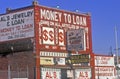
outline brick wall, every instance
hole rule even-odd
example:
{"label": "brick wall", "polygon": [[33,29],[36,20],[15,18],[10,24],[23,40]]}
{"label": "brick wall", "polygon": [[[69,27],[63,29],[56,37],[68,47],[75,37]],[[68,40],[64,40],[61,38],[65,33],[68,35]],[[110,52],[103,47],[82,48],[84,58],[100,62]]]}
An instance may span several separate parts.
{"label": "brick wall", "polygon": [[0,79],[8,79],[8,71],[7,73],[8,65],[8,61],[7,57],[0,57]]}
{"label": "brick wall", "polygon": [[[34,79],[34,75],[35,61],[35,57],[33,52],[31,51],[28,51],[24,52],[19,52],[7,55],[6,57],[0,57],[0,70],[3,71],[3,70],[6,71],[8,70],[8,65],[10,65],[11,75],[11,77],[26,77],[24,76],[28,77],[26,76],[30,77],[27,79]],[[1,78],[6,79],[4,77]]]}

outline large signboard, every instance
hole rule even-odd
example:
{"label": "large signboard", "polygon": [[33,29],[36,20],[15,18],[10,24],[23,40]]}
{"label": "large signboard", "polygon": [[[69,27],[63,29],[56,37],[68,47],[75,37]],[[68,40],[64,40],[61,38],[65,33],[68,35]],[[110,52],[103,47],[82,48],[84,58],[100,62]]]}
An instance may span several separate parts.
{"label": "large signboard", "polygon": [[75,69],[75,74],[74,72],[75,76],[75,79],[91,79],[92,75],[91,77],[91,69],[90,68],[86,69],[85,68],[83,69]]}
{"label": "large signboard", "polygon": [[114,57],[112,56],[95,56],[95,66],[115,66],[114,61]]}
{"label": "large signboard", "polygon": [[57,69],[47,68],[41,68],[41,79],[61,79],[61,69]]}
{"label": "large signboard", "polygon": [[[81,47],[80,45],[79,48],[80,46],[82,51],[83,49],[85,50],[90,48],[89,46],[90,40],[88,32],[91,25],[90,24],[90,15],[86,14],[81,14],[69,12],[56,9],[46,7],[42,6],[40,6],[35,9],[39,10],[35,12],[37,12],[35,16],[38,16],[35,18],[38,18],[39,20],[39,29],[38,27],[39,31],[38,33],[39,35],[39,43],[41,47],[41,51],[42,49],[45,50],[58,50],[56,51],[62,50],[62,51],[66,50],[66,33],[68,30],[75,29],[79,29],[81,28],[85,30],[83,31],[84,30],[80,30],[81,34],[78,35],[78,39],[80,35],[81,37],[82,35],[82,39],[78,40],[83,42],[78,42],[83,46]],[[39,18],[38,17],[39,16]]]}
{"label": "large signboard", "polygon": [[76,30],[71,30],[67,31],[67,50],[71,51],[74,50],[76,51],[85,50],[85,43],[86,45],[85,40],[85,34],[84,29],[78,29]]}
{"label": "large signboard", "polygon": [[115,67],[95,67],[95,79],[116,79],[115,76]]}
{"label": "large signboard", "polygon": [[0,18],[0,42],[6,41],[19,39],[31,37],[34,37],[34,10],[32,9],[28,9],[30,10],[26,10],[12,13],[4,15],[1,15]]}

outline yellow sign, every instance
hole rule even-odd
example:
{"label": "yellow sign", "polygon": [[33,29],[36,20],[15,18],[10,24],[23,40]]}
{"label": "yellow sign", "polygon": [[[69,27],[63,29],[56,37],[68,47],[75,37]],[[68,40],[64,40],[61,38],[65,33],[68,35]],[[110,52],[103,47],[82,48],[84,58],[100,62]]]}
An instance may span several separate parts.
{"label": "yellow sign", "polygon": [[53,58],[44,57],[40,57],[40,65],[54,65],[54,63]]}
{"label": "yellow sign", "polygon": [[70,57],[71,63],[72,64],[87,63],[89,63],[89,54],[82,54],[78,55],[73,55]]}

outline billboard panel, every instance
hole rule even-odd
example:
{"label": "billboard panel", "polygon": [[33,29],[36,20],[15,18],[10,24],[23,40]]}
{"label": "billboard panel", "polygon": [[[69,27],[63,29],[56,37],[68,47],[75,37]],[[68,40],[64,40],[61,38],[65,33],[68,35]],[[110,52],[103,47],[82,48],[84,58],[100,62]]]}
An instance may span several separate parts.
{"label": "billboard panel", "polygon": [[[72,12],[65,11],[52,8],[41,6],[37,7],[36,6],[36,10],[37,10],[35,14],[36,14],[35,17],[38,18],[37,21],[39,20],[39,29],[38,27],[39,31],[38,33],[39,37],[39,44],[41,48],[41,50],[49,50],[66,51],[66,41],[67,43],[66,37],[66,33],[68,30],[75,29],[82,29],[80,28],[84,29],[84,34],[82,38],[82,45],[81,49],[88,50],[86,49],[90,49],[90,38],[89,34],[90,36],[89,28],[91,27],[90,22],[90,15],[86,14],[80,14]],[[49,31],[47,28],[47,35],[46,32],[43,36],[43,30],[42,32],[43,28],[41,27],[50,28]],[[52,39],[50,38],[54,39],[54,43],[49,41],[49,39]],[[46,41],[42,38],[45,38],[46,36],[47,41]],[[50,33],[50,29],[52,32],[53,33]],[[54,29],[51,30],[51,28],[52,28]]]}
{"label": "billboard panel", "polygon": [[67,50],[71,51],[74,50],[76,51],[85,50],[85,40],[84,42],[85,38],[85,34],[84,29],[78,29],[76,30],[68,30],[67,33]]}
{"label": "billboard panel", "polygon": [[115,67],[95,67],[95,79],[116,79],[115,76]]}
{"label": "billboard panel", "polygon": [[70,56],[71,64],[76,64],[85,63],[89,63],[90,62],[89,58],[90,60],[90,55],[88,54],[81,54],[77,55],[72,55]]}
{"label": "billboard panel", "polygon": [[28,9],[30,10],[26,10],[12,13],[4,15],[1,15],[0,18],[0,42],[6,41],[19,39],[31,37],[34,37],[34,10],[32,9]]}
{"label": "billboard panel", "polygon": [[112,56],[95,56],[95,66],[115,66],[114,61],[114,57]]}
{"label": "billboard panel", "polygon": [[56,57],[52,58],[54,57],[40,57],[40,65],[65,65],[65,58],[60,58]]}
{"label": "billboard panel", "polygon": [[55,69],[49,68],[41,68],[41,79],[61,79],[61,69],[57,69],[53,68]]}
{"label": "billboard panel", "polygon": [[75,69],[75,79],[91,79],[92,75],[91,77],[91,69],[90,68],[86,69],[84,68],[82,69]]}
{"label": "billboard panel", "polygon": [[54,63],[53,58],[45,57],[40,57],[40,65],[54,65]]}

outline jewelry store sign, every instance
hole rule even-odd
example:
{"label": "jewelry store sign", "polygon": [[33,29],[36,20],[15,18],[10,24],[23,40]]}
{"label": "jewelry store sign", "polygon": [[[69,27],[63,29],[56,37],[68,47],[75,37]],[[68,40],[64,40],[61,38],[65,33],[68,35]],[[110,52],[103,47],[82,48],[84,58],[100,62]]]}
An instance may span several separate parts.
{"label": "jewelry store sign", "polygon": [[0,16],[0,42],[13,40],[25,38],[34,37],[34,11],[35,10],[31,9],[29,10],[28,10],[17,12],[4,15]]}

